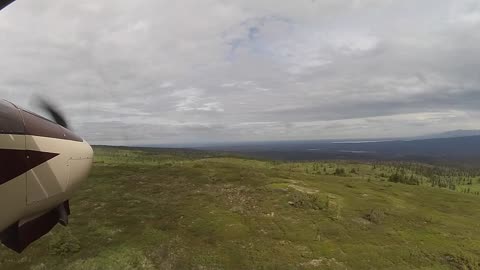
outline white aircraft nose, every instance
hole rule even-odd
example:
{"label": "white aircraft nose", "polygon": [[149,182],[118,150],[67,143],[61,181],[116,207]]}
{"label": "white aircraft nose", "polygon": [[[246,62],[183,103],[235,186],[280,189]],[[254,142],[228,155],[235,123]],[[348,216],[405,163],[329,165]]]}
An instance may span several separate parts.
{"label": "white aircraft nose", "polygon": [[80,144],[76,144],[72,152],[72,157],[69,161],[68,166],[69,175],[68,180],[68,191],[71,192],[77,189],[81,183],[87,179],[92,166],[93,160],[93,150],[91,146],[85,141]]}

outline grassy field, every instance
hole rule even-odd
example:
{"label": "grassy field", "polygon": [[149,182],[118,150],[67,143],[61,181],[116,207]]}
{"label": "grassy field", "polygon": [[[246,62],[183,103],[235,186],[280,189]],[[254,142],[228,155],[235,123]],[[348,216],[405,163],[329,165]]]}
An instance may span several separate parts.
{"label": "grassy field", "polygon": [[[432,187],[420,168],[390,164],[373,164],[346,162],[291,163],[259,160],[188,151],[146,151],[110,148],[97,148],[95,165],[90,178],[71,201],[72,214],[69,227],[57,226],[54,231],[35,243],[20,256],[4,248],[0,248],[0,269],[27,269],[36,270],[59,269],[75,270],[80,269],[298,269],[480,269],[480,197],[472,192],[480,189],[478,178],[470,173],[466,185],[457,185],[453,189]],[[402,174],[419,180],[417,186],[389,182],[390,176],[400,170]],[[464,187],[470,188],[472,193],[464,193]]]}

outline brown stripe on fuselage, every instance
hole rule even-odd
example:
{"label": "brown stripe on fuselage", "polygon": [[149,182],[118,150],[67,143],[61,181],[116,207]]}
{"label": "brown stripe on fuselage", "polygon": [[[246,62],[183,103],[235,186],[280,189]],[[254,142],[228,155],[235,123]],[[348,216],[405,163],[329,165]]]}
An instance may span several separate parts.
{"label": "brown stripe on fuselage", "polygon": [[71,131],[43,117],[31,112],[26,111],[5,100],[0,100],[0,134],[6,134],[19,135],[23,134],[28,135],[46,137],[82,142],[84,140]]}
{"label": "brown stripe on fuselage", "polygon": [[43,163],[59,155],[60,154],[55,153],[41,152],[37,151],[25,150],[0,149],[0,163],[2,167],[0,169],[0,185],[1,185],[21,175]]}
{"label": "brown stripe on fuselage", "polygon": [[22,110],[22,114],[25,126],[25,134],[28,135],[47,137],[61,139],[76,141],[82,142],[84,140],[69,130],[47,119],[30,112]]}
{"label": "brown stripe on fuselage", "polygon": [[12,104],[6,101],[0,100],[0,134],[24,134],[25,132],[23,120],[19,109]]}

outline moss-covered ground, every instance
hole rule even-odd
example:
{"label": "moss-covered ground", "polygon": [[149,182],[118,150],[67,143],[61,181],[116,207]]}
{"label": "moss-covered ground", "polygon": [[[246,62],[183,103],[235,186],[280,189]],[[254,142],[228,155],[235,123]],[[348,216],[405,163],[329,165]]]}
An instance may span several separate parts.
{"label": "moss-covered ground", "polygon": [[[83,269],[101,270],[116,269],[480,269],[480,196],[463,192],[463,185],[453,189],[433,187],[425,183],[422,175],[413,175],[419,182],[419,186],[388,182],[389,175],[399,170],[395,166],[352,162],[313,162],[297,163],[266,161],[199,152],[105,148],[96,148],[96,159],[91,176],[71,201],[72,214],[69,227],[57,226],[53,231],[32,245],[22,254],[18,255],[2,247],[0,251],[0,269],[28,269],[35,270],[58,269],[76,270]],[[477,177],[470,175],[474,182],[464,184],[473,190],[480,190]]]}

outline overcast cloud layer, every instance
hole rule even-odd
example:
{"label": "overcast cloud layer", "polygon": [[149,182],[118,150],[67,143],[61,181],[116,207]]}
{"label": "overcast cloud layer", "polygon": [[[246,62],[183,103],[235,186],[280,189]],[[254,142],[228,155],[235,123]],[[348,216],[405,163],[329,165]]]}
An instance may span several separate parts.
{"label": "overcast cloud layer", "polygon": [[76,131],[92,143],[133,144],[303,139],[395,137],[418,135],[454,129],[480,129],[480,1],[470,0],[391,0],[303,0],[287,1],[271,0],[257,1],[189,0],[177,1],[149,0],[135,1],[113,0],[96,1],[90,0],[19,0],[0,12],[0,97],[31,109],[32,95],[39,94],[49,97],[68,115]]}

